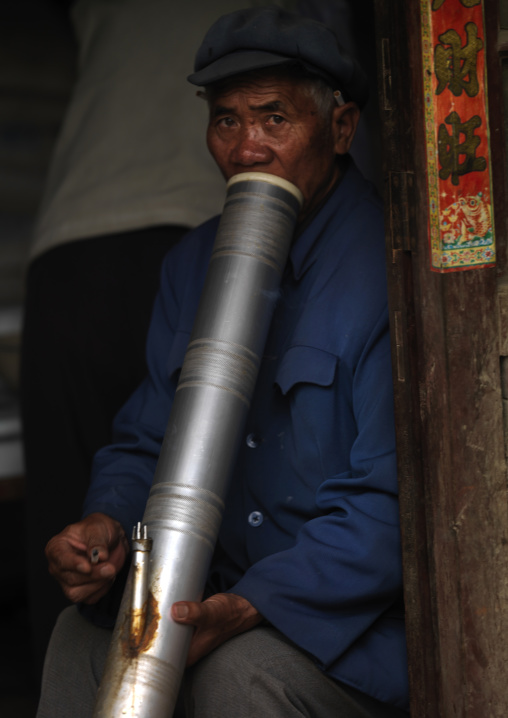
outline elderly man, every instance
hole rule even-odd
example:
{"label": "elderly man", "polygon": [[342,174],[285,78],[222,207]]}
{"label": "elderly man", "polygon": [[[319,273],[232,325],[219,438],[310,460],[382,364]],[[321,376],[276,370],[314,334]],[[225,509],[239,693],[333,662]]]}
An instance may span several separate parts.
{"label": "elderly man", "polygon": [[[197,55],[191,82],[203,88],[209,107],[208,147],[226,179],[246,171],[261,171],[287,179],[300,189],[304,199],[248,420],[246,442],[241,448],[203,603],[179,602],[171,607],[174,621],[195,626],[186,675],[186,710],[188,716],[310,716],[352,718],[406,715],[408,700],[402,603],[397,489],[381,202],[348,155],[366,93],[366,79],[353,61],[344,55],[333,34],[321,24],[274,9],[239,11],[221,18],[209,31]],[[90,715],[110,636],[109,630],[88,622],[84,616],[101,621],[94,605],[109,597],[114,579],[126,564],[130,547],[125,534],[142,517],[218,224],[217,217],[193,231],[166,257],[147,346],[149,376],[115,419],[116,443],[98,453],[82,520],[52,539],[46,547],[50,568],[68,597],[82,605],[62,613],[48,651],[39,718]],[[92,551],[101,559],[92,564]]]}

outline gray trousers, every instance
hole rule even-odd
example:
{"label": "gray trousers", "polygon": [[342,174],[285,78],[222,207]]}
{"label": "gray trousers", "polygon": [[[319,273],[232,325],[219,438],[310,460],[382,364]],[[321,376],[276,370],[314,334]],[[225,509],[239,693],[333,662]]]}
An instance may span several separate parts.
{"label": "gray trousers", "polygon": [[[407,718],[407,713],[378,702],[325,676],[310,660],[273,628],[262,626],[231,639],[186,671],[183,689],[186,718],[273,718]],[[84,619],[74,606],[64,610],[57,621],[48,649],[44,669],[41,698],[36,718],[91,718],[97,689],[100,681],[111,637],[111,631],[94,626]]]}

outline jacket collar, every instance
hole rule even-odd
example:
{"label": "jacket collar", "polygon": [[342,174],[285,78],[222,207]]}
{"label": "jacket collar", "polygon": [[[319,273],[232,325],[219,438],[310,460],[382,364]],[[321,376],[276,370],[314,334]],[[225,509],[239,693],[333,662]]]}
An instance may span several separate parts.
{"label": "jacket collar", "polygon": [[329,193],[302,226],[297,227],[296,234],[290,252],[289,258],[294,278],[298,281],[317,258],[319,240],[328,224],[349,206],[354,199],[361,185],[365,184],[365,180],[356,166],[352,157],[347,157],[347,164],[341,177]]}

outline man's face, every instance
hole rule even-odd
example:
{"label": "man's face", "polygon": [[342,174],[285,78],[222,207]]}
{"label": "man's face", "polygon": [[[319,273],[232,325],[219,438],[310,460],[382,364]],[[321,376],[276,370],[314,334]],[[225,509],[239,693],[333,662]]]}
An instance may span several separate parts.
{"label": "man's face", "polygon": [[339,171],[336,159],[338,126],[335,119],[324,120],[319,114],[314,102],[300,84],[284,78],[268,78],[240,80],[216,95],[212,100],[207,135],[208,148],[226,179],[243,172],[265,172],[281,177],[295,184],[303,194],[304,201],[300,217],[301,220],[318,204],[338,178]]}

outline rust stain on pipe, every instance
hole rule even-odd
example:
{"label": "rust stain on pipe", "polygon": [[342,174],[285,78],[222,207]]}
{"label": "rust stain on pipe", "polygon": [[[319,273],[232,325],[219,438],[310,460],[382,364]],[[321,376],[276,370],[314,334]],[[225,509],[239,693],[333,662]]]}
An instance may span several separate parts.
{"label": "rust stain on pipe", "polygon": [[121,639],[122,649],[124,656],[130,660],[135,658],[141,653],[147,651],[152,644],[157,632],[161,616],[160,613],[158,603],[153,595],[149,590],[147,600],[142,609],[131,610],[127,612]]}

